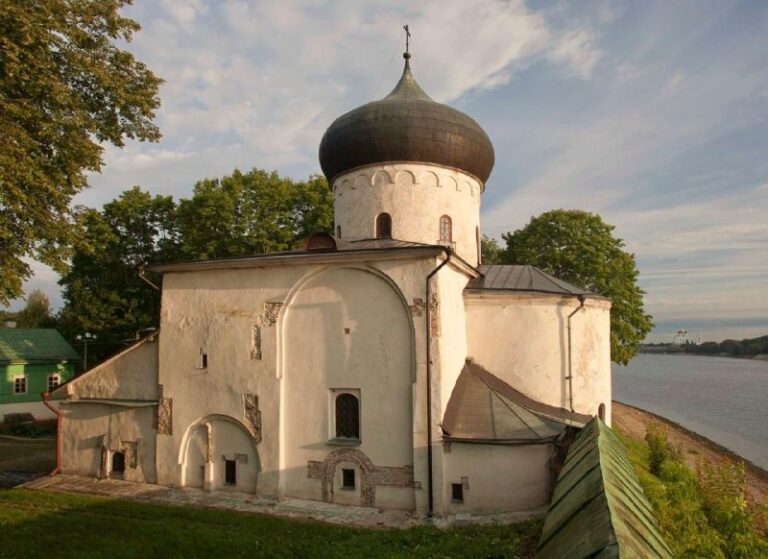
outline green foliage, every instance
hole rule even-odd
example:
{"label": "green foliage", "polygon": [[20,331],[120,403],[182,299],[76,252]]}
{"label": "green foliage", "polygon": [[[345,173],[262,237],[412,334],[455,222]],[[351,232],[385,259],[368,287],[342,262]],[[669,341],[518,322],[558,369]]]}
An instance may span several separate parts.
{"label": "green foliage", "polygon": [[72,341],[76,335],[86,332],[96,333],[99,339],[89,347],[89,353],[97,359],[120,349],[127,339],[135,338],[142,330],[156,326],[159,309],[159,294],[140,279],[136,267],[142,263],[172,259],[178,256],[178,237],[174,202],[170,196],[153,196],[137,187],[122,193],[118,199],[106,204],[101,212],[88,208],[79,208],[75,217],[84,233],[76,245],[69,270],[60,279],[66,304],[60,315],[61,332]]}
{"label": "green foliage", "polygon": [[193,198],[179,201],[178,212],[182,254],[188,258],[199,259],[236,256],[274,252],[297,248],[306,237],[315,232],[331,232],[333,220],[332,211],[332,199],[325,179],[315,175],[303,183],[281,177],[276,173],[255,169],[244,174],[237,170],[231,176],[200,181],[195,186]]}
{"label": "green foliage", "polygon": [[743,466],[726,461],[718,463],[700,462],[697,474],[687,467],[680,456],[668,443],[665,430],[658,423],[648,426],[646,442],[618,433],[627,448],[644,491],[653,505],[655,514],[663,535],[677,557],[684,558],[743,558],[768,557],[768,534],[761,519],[766,504],[750,508],[744,496],[746,485]]}
{"label": "green foliage", "polygon": [[366,529],[261,515],[191,507],[175,507],[98,497],[16,489],[0,493],[0,550],[3,557],[112,558],[156,557],[173,558],[239,557],[260,558],[333,558],[337,557],[438,558],[532,558],[534,546],[541,529],[540,520],[511,525],[492,525],[443,530],[433,527],[420,527],[408,529]]}
{"label": "green foliage", "polygon": [[153,141],[159,139],[159,129],[151,122],[159,105],[158,88],[162,81],[128,52],[117,47],[116,42],[129,41],[140,25],[117,12],[130,0],[102,0],[95,2],[76,0],[0,0],[0,200],[0,304],[21,295],[21,282],[30,276],[30,267],[22,258],[33,257],[61,272],[65,270],[69,244],[78,237],[69,208],[71,199],[86,186],[86,173],[101,169],[104,142],[122,147],[125,138]]}
{"label": "green foliage", "polygon": [[[89,355],[97,359],[113,353],[148,329],[158,325],[160,294],[139,278],[136,270],[139,265],[176,260],[242,256],[298,248],[311,232],[330,232],[332,227],[332,199],[325,179],[314,176],[305,181],[294,181],[266,171],[254,169],[246,173],[235,170],[232,175],[198,182],[190,199],[181,199],[177,205],[169,196],[153,196],[137,187],[126,191],[116,200],[105,205],[102,211],[80,207],[76,214],[77,222],[84,233],[75,247],[70,268],[61,280],[65,305],[60,315],[61,332],[71,340],[79,333],[90,332],[98,335],[98,340],[89,347]],[[162,277],[147,272],[149,279],[158,285]]]}
{"label": "green foliage", "polygon": [[693,344],[686,344],[682,346],[686,353],[691,353],[709,355],[723,355],[733,357],[752,357],[762,354],[768,354],[768,335],[750,339],[736,340],[729,339],[719,343],[715,342],[706,342],[699,345]]}
{"label": "green foliage", "polygon": [[583,288],[599,293],[611,299],[611,355],[614,362],[625,365],[636,354],[640,344],[653,326],[652,317],[644,312],[643,298],[644,292],[637,284],[638,272],[633,254],[624,251],[624,241],[613,236],[614,227],[603,222],[599,215],[577,210],[552,210],[534,218],[522,229],[502,235],[507,245],[503,257],[504,263],[533,265],[563,280]]}
{"label": "green foliage", "polygon": [[651,473],[656,476],[660,475],[662,464],[671,458],[676,454],[667,440],[667,432],[663,425],[659,422],[652,422],[647,428],[645,439],[648,446],[649,454],[649,468]]}
{"label": "green foliage", "polygon": [[15,315],[14,319],[18,328],[50,328],[55,327],[56,322],[50,311],[50,304],[47,296],[41,290],[35,289],[28,295],[25,307]]}
{"label": "green foliage", "polygon": [[481,251],[482,259],[481,257],[482,264],[492,265],[494,264],[502,264],[502,249],[496,240],[485,235],[483,235],[481,241]]}

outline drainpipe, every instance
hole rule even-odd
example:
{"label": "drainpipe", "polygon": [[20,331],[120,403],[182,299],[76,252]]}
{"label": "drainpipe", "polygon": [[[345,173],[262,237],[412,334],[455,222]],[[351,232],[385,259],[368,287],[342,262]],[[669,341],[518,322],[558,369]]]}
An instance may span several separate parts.
{"label": "drainpipe", "polygon": [[53,407],[49,402],[49,391],[40,393],[43,399],[43,404],[53,412],[56,416],[56,467],[51,471],[49,475],[52,476],[56,475],[59,471],[61,467],[60,437],[60,418],[61,418],[59,410]]}
{"label": "drainpipe", "polygon": [[568,370],[566,378],[568,382],[569,402],[569,407],[571,412],[574,412],[573,399],[572,372],[572,349],[571,320],[574,315],[584,307],[585,301],[584,295],[577,295],[580,305],[575,310],[568,315],[567,319],[568,341]]}
{"label": "drainpipe", "polygon": [[146,277],[144,271],[145,269],[143,264],[137,265],[137,273],[140,279],[149,285],[157,291],[161,291],[160,287],[159,287]]}
{"label": "drainpipe", "polygon": [[446,259],[428,274],[426,278],[426,361],[426,396],[427,418],[427,451],[428,473],[428,518],[432,518],[434,511],[433,463],[432,440],[432,414],[431,405],[432,401],[431,392],[431,323],[430,310],[431,294],[430,281],[432,277],[440,271],[451,259],[452,252],[447,248],[445,248]]}

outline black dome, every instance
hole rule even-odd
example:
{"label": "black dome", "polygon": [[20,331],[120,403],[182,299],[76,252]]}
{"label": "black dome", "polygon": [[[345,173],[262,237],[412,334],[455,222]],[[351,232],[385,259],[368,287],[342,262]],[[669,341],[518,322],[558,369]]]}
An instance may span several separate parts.
{"label": "black dome", "polygon": [[462,112],[432,100],[414,80],[407,57],[403,74],[395,89],[383,99],[366,104],[337,118],[326,131],[320,143],[319,156],[321,167],[330,183],[340,174],[360,166],[379,163],[404,161],[436,164],[461,170],[477,178],[484,184],[490,174],[494,164],[494,151],[490,139],[477,122]]}

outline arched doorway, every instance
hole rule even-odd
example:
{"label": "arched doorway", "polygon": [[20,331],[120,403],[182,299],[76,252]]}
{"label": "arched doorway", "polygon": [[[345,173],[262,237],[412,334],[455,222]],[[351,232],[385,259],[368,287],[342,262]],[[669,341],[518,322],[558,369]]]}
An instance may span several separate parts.
{"label": "arched doorway", "polygon": [[199,420],[189,428],[182,446],[182,486],[202,488],[211,491],[221,490],[249,493],[256,493],[260,466],[258,454],[253,438],[246,428],[235,419],[221,415],[213,415]]}

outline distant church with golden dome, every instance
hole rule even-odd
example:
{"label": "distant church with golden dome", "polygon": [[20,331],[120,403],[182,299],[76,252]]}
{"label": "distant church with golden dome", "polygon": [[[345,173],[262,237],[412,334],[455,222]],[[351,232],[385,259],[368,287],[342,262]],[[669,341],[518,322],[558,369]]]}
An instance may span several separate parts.
{"label": "distant church with golden dome", "polygon": [[180,487],[248,493],[270,499],[292,498],[409,511],[425,516],[539,511],[546,506],[569,438],[596,414],[609,423],[611,408],[609,301],[529,266],[482,265],[480,202],[495,161],[492,143],[480,125],[464,113],[432,100],[414,79],[407,52],[402,76],[390,95],[341,115],[328,128],[320,144],[320,164],[334,195],[334,235],[315,234],[300,251],[157,265],[151,268],[163,274],[160,331],[57,389],[61,400],[59,446],[62,473]]}

